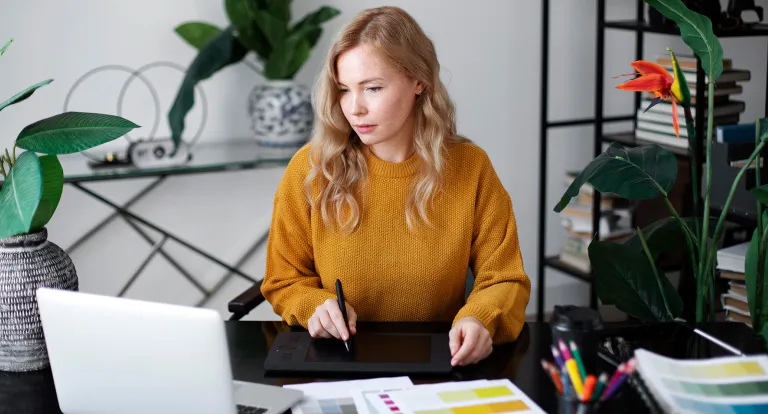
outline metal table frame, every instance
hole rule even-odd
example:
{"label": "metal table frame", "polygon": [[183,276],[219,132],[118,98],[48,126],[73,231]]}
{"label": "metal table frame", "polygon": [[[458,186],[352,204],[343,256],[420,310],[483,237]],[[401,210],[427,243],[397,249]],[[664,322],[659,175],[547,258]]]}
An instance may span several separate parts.
{"label": "metal table frame", "polygon": [[[180,166],[143,170],[127,165],[93,168],[84,166],[90,161],[79,154],[60,156],[65,176],[65,182],[94,199],[110,207],[114,212],[77,239],[66,251],[69,255],[114,219],[120,217],[149,244],[153,247],[136,270],[120,290],[117,296],[122,297],[139,277],[153,258],[159,255],[166,259],[181,275],[203,294],[202,298],[195,306],[204,306],[232,277],[238,276],[257,285],[259,280],[238,268],[268,239],[268,231],[261,235],[239,262],[232,265],[184,239],[148,219],[128,210],[162,183],[167,177],[175,175],[235,171],[286,165],[290,158],[285,156],[276,158],[263,158],[253,141],[240,142],[234,141],[193,147],[191,151],[193,158],[189,163]],[[209,290],[199,281],[165,250],[164,246],[168,240],[172,240],[201,256],[227,270],[227,274]],[[148,177],[157,178],[121,206],[82,184],[93,182]],[[157,241],[138,225],[140,224],[157,232],[163,237]],[[220,158],[213,156],[203,156],[201,161],[195,161],[195,155],[207,155],[206,151],[210,153],[220,152]],[[81,170],[79,174],[68,174],[68,166]]]}

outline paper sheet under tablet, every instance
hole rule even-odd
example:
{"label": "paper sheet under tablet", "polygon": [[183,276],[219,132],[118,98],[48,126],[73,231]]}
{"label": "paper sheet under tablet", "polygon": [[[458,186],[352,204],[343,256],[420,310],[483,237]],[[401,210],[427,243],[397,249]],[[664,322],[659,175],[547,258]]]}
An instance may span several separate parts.
{"label": "paper sheet under tablet", "polygon": [[413,384],[409,377],[393,377],[389,378],[379,378],[362,380],[344,381],[318,382],[302,384],[290,384],[283,387],[302,390],[306,396],[301,402],[292,408],[293,414],[374,414],[369,412],[367,405],[361,395],[352,395],[358,392],[365,392],[369,391],[374,393],[404,389],[412,386]]}

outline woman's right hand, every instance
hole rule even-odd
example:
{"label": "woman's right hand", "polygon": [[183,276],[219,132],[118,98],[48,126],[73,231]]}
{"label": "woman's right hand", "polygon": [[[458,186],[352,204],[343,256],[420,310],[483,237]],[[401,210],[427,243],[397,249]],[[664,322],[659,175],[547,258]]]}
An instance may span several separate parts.
{"label": "woman's right hand", "polygon": [[[348,340],[350,335],[345,326],[344,319],[337,301],[332,299],[327,299],[324,303],[317,307],[314,313],[310,318],[308,322],[308,328],[309,332],[313,338],[321,337],[328,338],[332,337],[343,340]],[[356,334],[356,324],[357,316],[355,311],[349,304],[345,303],[349,326],[352,335]]]}

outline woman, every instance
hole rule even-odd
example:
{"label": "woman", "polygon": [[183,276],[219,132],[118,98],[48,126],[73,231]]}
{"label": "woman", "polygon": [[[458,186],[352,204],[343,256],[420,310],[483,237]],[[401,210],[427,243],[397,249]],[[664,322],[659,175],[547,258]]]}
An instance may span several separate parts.
{"label": "woman", "polygon": [[[521,330],[530,293],[530,281],[524,271],[512,204],[485,151],[456,133],[453,104],[439,77],[439,63],[432,43],[411,16],[397,7],[382,7],[364,11],[344,28],[330,49],[313,95],[316,124],[312,140],[294,155],[276,192],[262,293],[287,324],[304,326],[314,337],[333,337],[345,340],[356,333],[356,321],[453,321],[449,342],[453,365],[474,364],[490,355],[493,343],[513,341]],[[335,279],[343,283],[349,321],[348,333],[336,300]],[[465,281],[468,267],[476,278],[473,292],[465,299]]]}

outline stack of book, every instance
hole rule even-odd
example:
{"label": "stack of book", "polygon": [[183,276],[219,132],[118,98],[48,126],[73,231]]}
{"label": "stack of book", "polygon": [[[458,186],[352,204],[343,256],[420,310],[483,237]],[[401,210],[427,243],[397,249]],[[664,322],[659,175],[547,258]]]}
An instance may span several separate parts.
{"label": "stack of book", "polygon": [[[688,148],[687,132],[684,111],[678,104],[679,138],[675,135],[672,119],[672,103],[667,101],[661,101],[646,111],[655,96],[652,92],[643,97],[636,115],[638,124],[634,134],[638,140],[682,148]],[[743,88],[738,82],[749,81],[751,77],[751,71],[733,68],[731,59],[723,59],[723,71],[715,84],[713,121],[713,125],[723,125],[738,124],[741,114],[745,109],[745,103],[740,100],[733,99],[732,95],[742,94]],[[696,58],[692,56],[678,56],[678,62],[683,72],[691,94],[691,112],[695,120],[696,114]],[[668,55],[660,55],[655,61],[673,74],[672,63]],[[705,108],[704,118],[706,121],[708,114]],[[707,97],[705,92],[704,100],[706,107]],[[705,74],[705,83],[708,78]]]}
{"label": "stack of book", "polygon": [[721,301],[725,314],[726,320],[741,322],[751,326],[751,318],[747,298],[745,283],[745,263],[746,253],[750,242],[746,242],[719,249],[717,253],[717,268],[721,278],[728,280],[729,290],[721,295]]}
{"label": "stack of book", "polygon": [[[567,233],[559,253],[559,259],[563,263],[586,273],[592,272],[588,252],[589,243],[594,239],[597,231],[593,231],[592,217],[594,188],[589,184],[584,184],[581,188],[578,196],[572,199],[571,203],[560,212],[561,223]],[[616,195],[602,193],[600,203],[599,240],[621,240],[627,238],[633,234],[631,213],[632,209],[628,200],[621,198]],[[565,182],[567,187],[579,173],[569,171],[566,175]]]}

